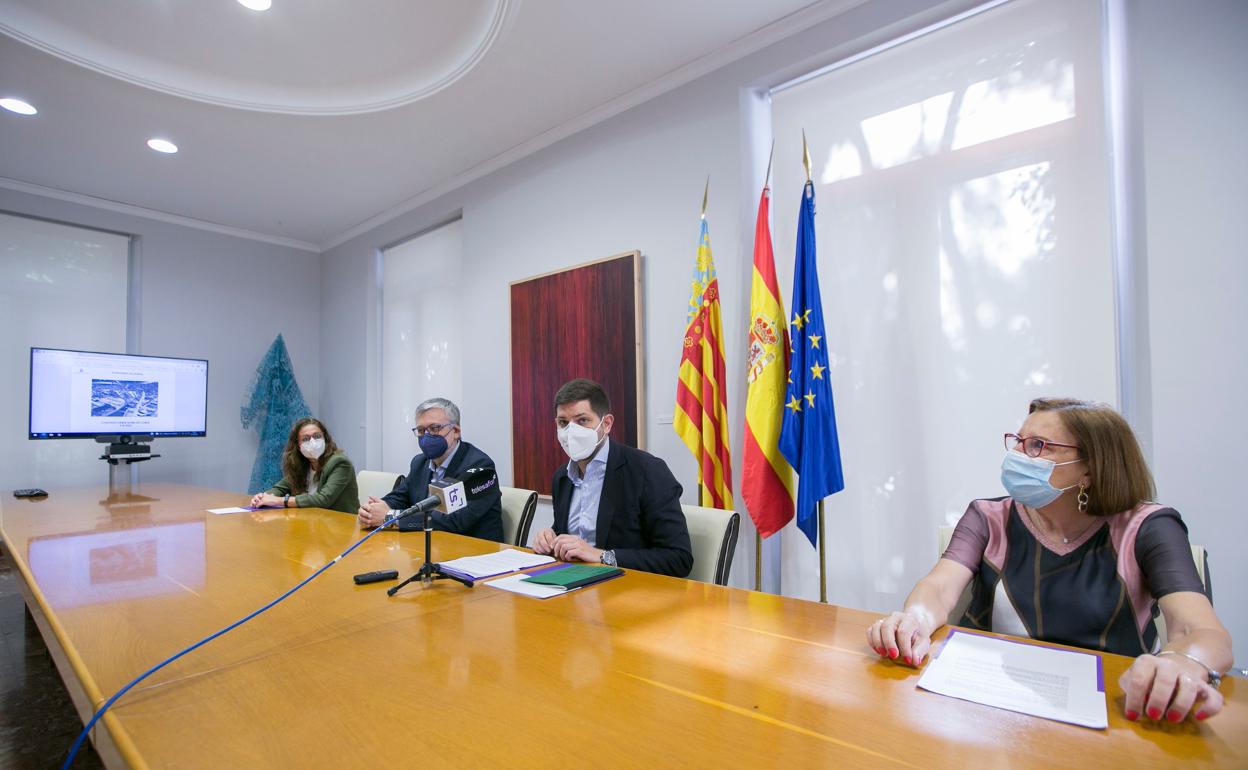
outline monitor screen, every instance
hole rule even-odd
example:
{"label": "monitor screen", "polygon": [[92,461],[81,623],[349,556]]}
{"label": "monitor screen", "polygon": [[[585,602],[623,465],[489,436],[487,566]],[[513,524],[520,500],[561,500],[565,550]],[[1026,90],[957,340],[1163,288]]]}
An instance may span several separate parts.
{"label": "monitor screen", "polygon": [[118,435],[176,436],[206,436],[208,364],[207,360],[118,354],[39,348],[32,348],[30,370],[29,439],[79,438]]}

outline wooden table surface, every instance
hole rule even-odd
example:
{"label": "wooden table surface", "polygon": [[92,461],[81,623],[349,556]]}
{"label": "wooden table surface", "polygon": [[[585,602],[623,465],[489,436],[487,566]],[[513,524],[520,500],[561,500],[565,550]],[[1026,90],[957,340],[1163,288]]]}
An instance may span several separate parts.
{"label": "wooden table surface", "polygon": [[[879,660],[864,642],[873,613],[636,572],[574,594],[542,601],[486,587],[441,581],[426,589],[415,582],[391,599],[385,594],[392,581],[356,587],[354,573],[394,567],[406,578],[423,560],[423,534],[382,532],[277,607],[154,674],[111,708],[95,738],[107,763],[138,767],[551,766],[594,764],[622,767],[878,766],[883,767],[1101,767],[1248,766],[1248,689],[1229,677],[1222,687],[1229,707],[1207,723],[1130,723],[1123,718],[1118,678],[1131,659],[1104,655],[1110,728],[1092,731],[918,691],[916,670]],[[204,509],[246,504],[242,495],[176,485],[144,485],[141,496],[109,502],[101,490],[54,490],[50,499],[0,501],[3,543],[27,584],[27,600],[84,715],[150,666],[273,599],[361,537],[353,516],[317,509],[217,516]],[[441,560],[499,549],[494,543],[436,532],[433,558]]]}

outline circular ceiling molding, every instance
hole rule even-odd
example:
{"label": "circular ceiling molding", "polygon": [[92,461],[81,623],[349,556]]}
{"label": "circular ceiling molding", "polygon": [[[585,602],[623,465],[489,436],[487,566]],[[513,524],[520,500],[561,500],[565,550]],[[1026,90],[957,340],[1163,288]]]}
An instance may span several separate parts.
{"label": "circular ceiling molding", "polygon": [[0,33],[75,64],[133,84],[180,97],[238,109],[294,115],[349,115],[387,110],[427,98],[461,79],[482,60],[513,17],[520,0],[460,0],[438,3],[386,0],[363,3],[313,3],[278,0],[268,12],[257,14],[234,2],[162,2],[155,0],[127,3],[128,13],[118,13],[119,5],[68,0],[0,0]]}

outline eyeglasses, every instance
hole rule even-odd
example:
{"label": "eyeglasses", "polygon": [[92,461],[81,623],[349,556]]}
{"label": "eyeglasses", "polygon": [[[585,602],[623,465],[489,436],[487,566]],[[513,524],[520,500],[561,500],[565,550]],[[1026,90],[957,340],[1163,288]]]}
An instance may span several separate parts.
{"label": "eyeglasses", "polygon": [[1034,458],[1039,457],[1049,446],[1071,448],[1079,450],[1080,446],[1049,441],[1036,437],[1024,437],[1011,433],[1007,433],[1003,435],[1006,450],[1016,450],[1021,443],[1024,454]]}
{"label": "eyeglasses", "polygon": [[422,427],[418,426],[410,429],[415,436],[419,437],[427,433],[432,433],[440,435],[446,430],[455,426],[452,424],[433,424]]}
{"label": "eyeglasses", "polygon": [[300,444],[306,443],[310,441],[317,440],[323,440],[324,438],[323,434],[311,434],[300,439]]}

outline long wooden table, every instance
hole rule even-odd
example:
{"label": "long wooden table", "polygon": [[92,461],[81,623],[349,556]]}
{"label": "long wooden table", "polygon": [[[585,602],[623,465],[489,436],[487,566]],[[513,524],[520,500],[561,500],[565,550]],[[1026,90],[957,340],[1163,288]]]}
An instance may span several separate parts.
{"label": "long wooden table", "polygon": [[[1130,659],[1104,655],[1110,728],[1091,730],[1001,711],[917,690],[917,671],[878,659],[864,642],[872,613],[636,572],[567,596],[541,601],[490,588],[441,581],[426,589],[415,583],[388,599],[389,582],[356,587],[352,574],[389,567],[410,575],[423,559],[423,535],[384,531],[277,607],[163,669],[130,692],[105,715],[93,738],[107,765],[140,767],[304,767],[393,766],[544,767],[584,764],[630,767],[878,766],[883,767],[1172,767],[1179,763],[1248,767],[1248,689],[1231,678],[1224,683],[1227,711],[1205,723],[1134,723],[1124,720],[1117,680]],[[170,485],[147,485],[139,496],[109,502],[101,490],[56,490],[49,499],[0,501],[0,526],[5,548],[24,578],[27,600],[84,720],[115,691],[148,667],[271,600],[361,537],[353,516],[317,509],[214,516],[205,509],[243,504],[241,495]],[[438,533],[433,540],[437,560],[498,549],[494,543]]]}

